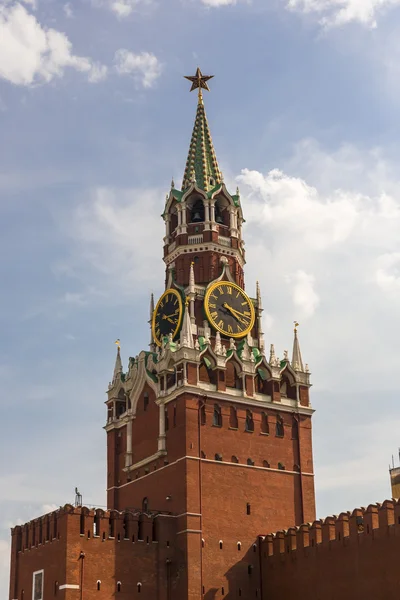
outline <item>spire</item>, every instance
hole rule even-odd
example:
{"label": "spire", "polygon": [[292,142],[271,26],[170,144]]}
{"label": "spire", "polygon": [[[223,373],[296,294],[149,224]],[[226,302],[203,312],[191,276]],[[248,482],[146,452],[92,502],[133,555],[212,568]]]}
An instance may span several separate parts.
{"label": "spire", "polygon": [[151,293],[150,302],[150,317],[149,321],[150,331],[150,350],[153,351],[155,350],[154,338],[153,337],[152,325],[153,315],[155,307],[154,300],[154,295],[155,294]]}
{"label": "spire", "polygon": [[200,69],[197,69],[196,75],[192,77],[185,77],[192,82],[191,92],[195,89],[199,89],[197,111],[183,180],[182,189],[186,189],[195,178],[198,187],[207,192],[217,185],[222,183],[223,179],[218,164],[204,107],[202,89],[209,90],[207,82],[213,76],[203,76]]}
{"label": "spire", "polygon": [[150,304],[150,323],[152,322],[155,305],[154,304],[154,295],[155,294],[151,293]]}
{"label": "spire", "polygon": [[194,348],[194,343],[191,326],[191,322],[188,309],[188,302],[186,302],[184,315],[182,327],[180,334],[180,343],[181,347]]}
{"label": "spire", "polygon": [[120,340],[118,339],[115,343],[117,346],[117,353],[114,370],[113,379],[113,383],[115,383],[120,377],[123,371],[122,362],[120,352]]}
{"label": "spire", "polygon": [[293,369],[297,371],[304,372],[304,370],[301,353],[300,348],[299,339],[298,341],[297,330],[298,324],[299,323],[295,322],[294,335],[293,351],[292,358],[292,365]]}
{"label": "spire", "polygon": [[264,335],[262,327],[262,311],[263,313],[261,293],[259,283],[257,280],[256,284],[256,288],[257,310],[257,314],[258,336],[258,342],[259,350],[263,353],[265,346]]}

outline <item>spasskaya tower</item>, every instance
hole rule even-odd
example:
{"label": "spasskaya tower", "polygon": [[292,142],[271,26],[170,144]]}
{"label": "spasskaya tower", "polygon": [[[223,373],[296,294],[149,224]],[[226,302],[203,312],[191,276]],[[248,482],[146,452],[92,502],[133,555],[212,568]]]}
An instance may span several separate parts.
{"label": "spasskaya tower", "polygon": [[181,188],[172,183],[162,215],[165,223],[164,260],[166,267],[165,291],[150,312],[151,332],[150,349],[129,360],[127,372],[123,372],[119,347],[113,379],[108,390],[108,416],[106,428],[108,441],[108,507],[120,511],[145,503],[149,510],[170,512],[175,525],[175,559],[171,563],[171,598],[194,599],[219,597],[260,597],[256,545],[258,533],[314,520],[315,515],[309,389],[310,385],[308,368],[303,363],[296,330],[291,357],[277,358],[273,345],[266,356],[262,323],[262,301],[258,283],[254,298],[246,293],[244,279],[245,252],[242,235],[243,215],[239,189],[232,195],[225,186],[214,148],[204,105],[203,90],[208,90],[208,78],[198,69],[195,77],[187,77],[198,92],[197,110]]}
{"label": "spasskaya tower", "polygon": [[303,362],[295,326],[292,355],[279,360],[271,343],[267,355],[262,324],[262,299],[258,283],[254,294],[249,293],[244,280],[245,255],[242,228],[244,220],[239,189],[233,195],[225,185],[216,155],[202,97],[210,79],[198,70],[194,77],[187,77],[198,92],[197,110],[181,187],[172,182],[162,214],[165,225],[163,258],[166,268],[163,295],[150,308],[150,347],[129,358],[124,370],[119,344],[113,374],[107,393],[107,510],[68,505],[12,530],[12,548],[10,600],[33,598],[41,600],[56,596],[63,600],[129,600],[198,600],[262,598],[261,555],[259,535],[315,520],[311,425],[312,411],[309,399],[310,373]]}

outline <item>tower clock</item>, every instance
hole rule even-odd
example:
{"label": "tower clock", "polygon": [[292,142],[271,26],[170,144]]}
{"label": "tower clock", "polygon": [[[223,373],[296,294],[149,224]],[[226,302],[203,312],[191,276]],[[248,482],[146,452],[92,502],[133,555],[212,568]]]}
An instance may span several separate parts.
{"label": "tower clock", "polygon": [[152,324],[152,328],[153,338],[157,345],[161,346],[163,338],[168,337],[171,333],[173,339],[176,337],[180,330],[182,322],[183,310],[182,296],[177,290],[168,288],[160,298],[153,313]]}
{"label": "tower clock", "polygon": [[205,296],[204,306],[207,318],[213,328],[226,336],[234,338],[241,338],[247,335],[253,329],[255,318],[255,313],[253,303],[245,293],[242,288],[231,282],[222,281],[213,283],[208,289]]}

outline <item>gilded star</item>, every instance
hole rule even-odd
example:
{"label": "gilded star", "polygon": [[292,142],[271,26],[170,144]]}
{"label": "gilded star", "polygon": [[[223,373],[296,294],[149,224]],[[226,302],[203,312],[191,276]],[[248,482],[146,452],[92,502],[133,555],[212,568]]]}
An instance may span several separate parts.
{"label": "gilded star", "polygon": [[190,91],[194,91],[196,89],[200,89],[198,90],[204,89],[210,92],[207,82],[208,81],[214,77],[215,76],[207,76],[203,75],[200,69],[201,68],[197,68],[196,75],[194,76],[184,76],[186,79],[192,82],[192,86]]}

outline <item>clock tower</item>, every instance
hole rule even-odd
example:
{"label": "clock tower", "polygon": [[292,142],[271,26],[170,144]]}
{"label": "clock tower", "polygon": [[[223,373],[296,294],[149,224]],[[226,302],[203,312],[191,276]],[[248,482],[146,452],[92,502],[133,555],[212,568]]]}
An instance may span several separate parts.
{"label": "clock tower", "polygon": [[106,427],[108,453],[107,483],[108,509],[122,511],[141,506],[144,512],[168,523],[170,539],[162,541],[168,550],[165,560],[156,568],[165,570],[168,586],[159,590],[157,598],[169,600],[193,600],[221,598],[261,598],[262,584],[259,572],[258,534],[314,520],[315,516],[311,429],[312,410],[309,399],[310,377],[307,365],[303,364],[296,327],[294,332],[293,353],[279,360],[272,344],[267,356],[262,325],[262,300],[258,283],[254,295],[245,290],[244,271],[245,259],[242,203],[239,190],[232,194],[226,187],[217,160],[205,111],[203,95],[211,78],[198,71],[194,77],[187,77],[198,92],[197,111],[181,187],[172,182],[162,215],[165,225],[163,257],[166,266],[165,291],[157,303],[150,302],[150,349],[130,359],[124,372],[119,346],[113,376],[108,390]]}

